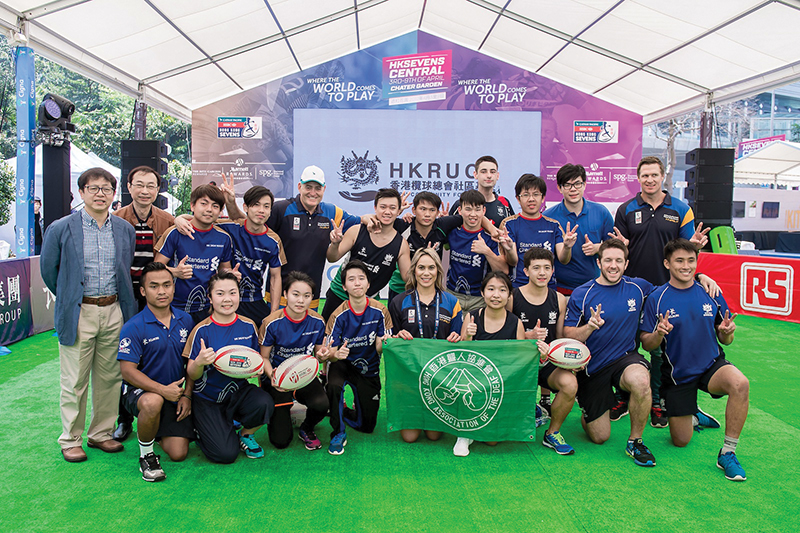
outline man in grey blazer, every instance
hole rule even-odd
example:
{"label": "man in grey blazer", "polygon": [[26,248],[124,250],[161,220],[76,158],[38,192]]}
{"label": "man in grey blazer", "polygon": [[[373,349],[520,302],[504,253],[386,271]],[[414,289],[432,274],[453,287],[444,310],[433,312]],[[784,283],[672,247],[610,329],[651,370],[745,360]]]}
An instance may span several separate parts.
{"label": "man in grey blazer", "polygon": [[87,394],[90,376],[92,384],[92,415],[87,437],[89,446],[110,453],[122,451],[123,445],[112,438],[121,382],[120,368],[117,359],[121,326],[138,311],[130,276],[135,246],[135,233],[132,225],[117,217],[109,216],[109,208],[114,197],[117,180],[103,168],[92,168],[80,175],[78,184],[85,208],[51,223],[45,232],[40,260],[42,280],[56,296],[55,311],[55,328],[58,335],[61,370],[61,392],[60,403],[62,431],[59,441],[65,461],[80,462],[88,459],[82,446],[86,415]]}

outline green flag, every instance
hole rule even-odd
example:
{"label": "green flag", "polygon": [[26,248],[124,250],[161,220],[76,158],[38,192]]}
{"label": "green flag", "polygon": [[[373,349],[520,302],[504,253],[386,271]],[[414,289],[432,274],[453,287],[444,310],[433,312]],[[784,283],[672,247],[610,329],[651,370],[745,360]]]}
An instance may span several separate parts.
{"label": "green flag", "polygon": [[538,351],[534,341],[482,341],[451,343],[443,340],[415,339],[411,340],[389,339],[383,348],[386,382],[386,399],[388,411],[388,430],[417,429],[440,431],[482,441],[529,441],[535,439],[535,411],[538,371]]}

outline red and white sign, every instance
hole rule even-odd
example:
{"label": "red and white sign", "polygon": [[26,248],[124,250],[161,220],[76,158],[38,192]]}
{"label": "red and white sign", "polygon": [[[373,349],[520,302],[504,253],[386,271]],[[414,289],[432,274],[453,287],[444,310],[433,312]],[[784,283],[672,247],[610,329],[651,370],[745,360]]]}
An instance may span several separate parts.
{"label": "red and white sign", "polygon": [[745,256],[722,254],[700,253],[697,271],[709,275],[721,286],[726,301],[733,312],[749,315],[800,323],[800,309],[796,304],[800,291],[800,282],[795,274],[800,271],[800,260],[775,257]]}

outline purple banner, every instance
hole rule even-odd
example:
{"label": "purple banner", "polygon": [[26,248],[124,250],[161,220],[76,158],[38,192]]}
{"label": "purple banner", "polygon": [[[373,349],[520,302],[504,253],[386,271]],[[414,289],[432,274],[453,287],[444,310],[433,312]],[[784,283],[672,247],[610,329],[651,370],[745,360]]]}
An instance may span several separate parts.
{"label": "purple banner", "polygon": [[767,145],[777,141],[786,141],[786,134],[752,140],[743,141],[738,144],[738,149],[737,158],[743,157]]}
{"label": "purple banner", "polygon": [[30,265],[27,259],[0,261],[0,346],[5,346],[26,338],[32,334],[33,329],[30,293]]}

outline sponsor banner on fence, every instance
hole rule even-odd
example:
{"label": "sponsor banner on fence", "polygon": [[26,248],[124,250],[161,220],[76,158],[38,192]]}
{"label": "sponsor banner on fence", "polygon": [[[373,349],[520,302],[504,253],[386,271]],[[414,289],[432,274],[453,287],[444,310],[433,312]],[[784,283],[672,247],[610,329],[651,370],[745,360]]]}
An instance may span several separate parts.
{"label": "sponsor banner on fence", "polygon": [[538,370],[538,351],[533,341],[483,341],[452,343],[441,340],[415,339],[411,340],[389,339],[383,350],[386,379],[386,398],[388,413],[388,430],[417,429],[440,431],[483,441],[531,441],[535,439],[535,410]]}
{"label": "sponsor banner on fence", "polygon": [[33,328],[30,294],[30,263],[27,259],[0,261],[0,346],[4,346],[26,338],[32,334]]}
{"label": "sponsor banner on fence", "polygon": [[800,297],[800,281],[797,276],[800,272],[800,260],[775,257],[743,256],[723,254],[700,253],[697,271],[711,276],[720,286],[726,301],[732,312],[773,319],[800,323],[800,309],[798,309],[798,297]]}

